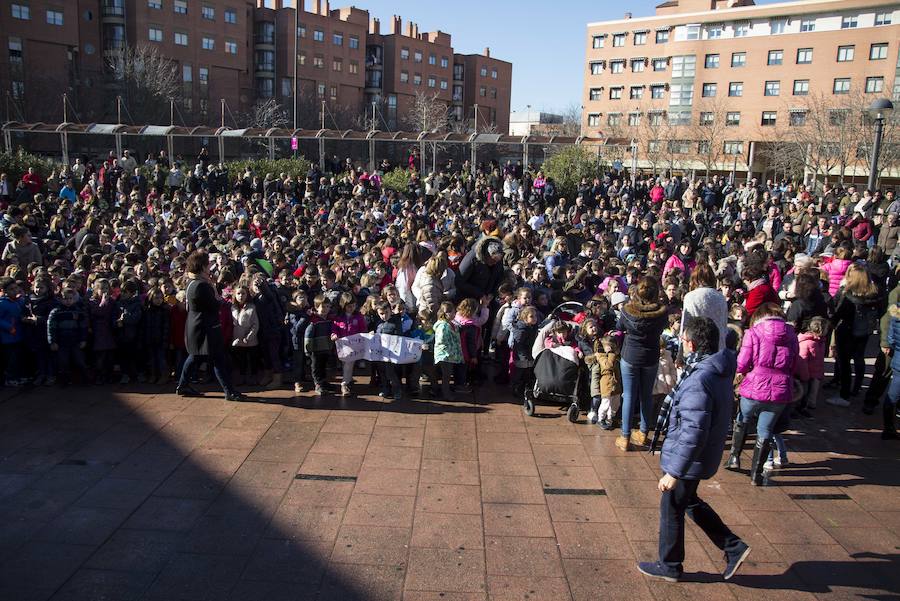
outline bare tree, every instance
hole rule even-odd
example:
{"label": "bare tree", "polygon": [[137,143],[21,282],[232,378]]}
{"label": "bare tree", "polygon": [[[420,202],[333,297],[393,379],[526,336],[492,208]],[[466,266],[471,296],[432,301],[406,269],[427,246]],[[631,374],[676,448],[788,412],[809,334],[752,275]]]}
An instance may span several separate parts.
{"label": "bare tree", "polygon": [[106,61],[114,81],[119,84],[121,95],[125,103],[128,113],[137,123],[159,123],[168,114],[168,100],[180,97],[182,84],[180,73],[176,62],[163,56],[156,47],[143,44],[129,46],[110,55]]}
{"label": "bare tree", "polygon": [[705,169],[705,176],[708,180],[711,172],[719,167],[724,155],[724,143],[726,136],[726,120],[727,108],[722,98],[708,98],[698,103],[699,115],[696,122],[692,121],[691,136],[696,143],[696,156]]}
{"label": "bare tree", "polygon": [[239,116],[239,125],[242,127],[253,128],[276,128],[286,126],[289,122],[288,116],[284,107],[271,97],[269,100],[258,100],[247,113],[244,113]]}
{"label": "bare tree", "polygon": [[567,136],[580,136],[582,128],[583,107],[577,102],[571,102],[562,112],[562,124],[560,130],[560,135]]}

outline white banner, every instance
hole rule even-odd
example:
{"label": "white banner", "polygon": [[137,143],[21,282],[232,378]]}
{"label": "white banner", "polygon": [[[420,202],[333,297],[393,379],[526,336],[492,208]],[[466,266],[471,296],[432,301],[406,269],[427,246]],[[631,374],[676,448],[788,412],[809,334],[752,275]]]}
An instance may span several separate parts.
{"label": "white banner", "polygon": [[355,361],[362,360],[388,362],[398,364],[409,364],[418,362],[421,356],[423,342],[417,339],[392,335],[373,333],[363,333],[341,338],[336,341],[337,357],[342,361]]}

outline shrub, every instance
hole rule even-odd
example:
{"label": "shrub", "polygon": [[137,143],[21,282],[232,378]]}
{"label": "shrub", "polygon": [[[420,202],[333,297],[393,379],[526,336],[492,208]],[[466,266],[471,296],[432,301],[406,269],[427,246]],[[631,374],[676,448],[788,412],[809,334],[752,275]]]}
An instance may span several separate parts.
{"label": "shrub", "polygon": [[53,160],[32,154],[20,150],[14,153],[0,152],[0,172],[6,173],[13,188],[27,171],[28,167],[34,167],[39,176],[43,179],[46,180],[53,170],[58,170],[61,166],[56,164]]}
{"label": "shrub", "polygon": [[249,166],[253,174],[263,178],[268,173],[272,173],[276,178],[281,173],[286,173],[296,180],[304,180],[312,163],[304,157],[300,156],[296,159],[286,158],[273,160],[267,159],[244,159],[225,162],[231,177],[244,173]]}
{"label": "shrub", "polygon": [[562,148],[543,163],[542,170],[547,177],[551,177],[555,182],[558,194],[572,200],[577,192],[577,187],[583,176],[592,180],[598,173],[597,155],[586,147],[573,145]]}
{"label": "shrub", "polygon": [[388,190],[392,190],[403,193],[406,192],[410,177],[410,171],[398,167],[386,173],[382,177],[382,187]]}

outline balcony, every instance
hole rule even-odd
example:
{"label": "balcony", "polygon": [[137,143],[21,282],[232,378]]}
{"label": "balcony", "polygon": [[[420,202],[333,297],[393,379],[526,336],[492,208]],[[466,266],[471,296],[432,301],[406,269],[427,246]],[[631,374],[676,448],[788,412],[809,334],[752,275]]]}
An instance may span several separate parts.
{"label": "balcony", "polygon": [[101,13],[103,18],[115,18],[120,19],[124,18],[125,9],[124,6],[124,0],[103,0],[101,8]]}
{"label": "balcony", "polygon": [[266,62],[264,63],[256,63],[255,67],[255,71],[258,73],[262,72],[269,73],[274,73],[275,69],[275,66],[273,62]]}

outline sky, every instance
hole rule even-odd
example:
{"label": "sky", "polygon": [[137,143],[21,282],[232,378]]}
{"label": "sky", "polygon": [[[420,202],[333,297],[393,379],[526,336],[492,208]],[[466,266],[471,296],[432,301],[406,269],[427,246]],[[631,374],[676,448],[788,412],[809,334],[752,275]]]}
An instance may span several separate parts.
{"label": "sky", "polygon": [[[486,45],[491,48],[491,56],[513,63],[511,110],[525,110],[528,104],[532,109],[561,112],[570,105],[580,103],[584,73],[586,24],[590,22],[621,19],[627,9],[636,17],[653,15],[655,6],[664,0],[630,0],[626,3],[609,0],[559,0],[552,2],[529,0],[453,0],[449,2],[400,0],[356,0],[360,8],[368,9],[371,15],[381,19],[382,32],[386,32],[392,15],[398,13],[406,22],[411,20],[419,24],[420,33],[437,29],[451,34],[454,50],[459,53],[481,53]],[[331,8],[344,5],[338,0],[331,0]],[[758,5],[772,0],[757,0]]]}

